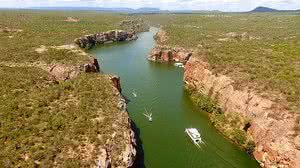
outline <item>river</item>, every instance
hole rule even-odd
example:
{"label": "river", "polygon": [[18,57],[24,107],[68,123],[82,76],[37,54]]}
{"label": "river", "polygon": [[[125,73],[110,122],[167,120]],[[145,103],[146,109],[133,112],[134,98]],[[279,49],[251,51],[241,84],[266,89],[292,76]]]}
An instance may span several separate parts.
{"label": "river", "polygon": [[[139,167],[158,168],[250,168],[259,167],[258,163],[250,156],[222,136],[210,123],[207,113],[198,109],[192,103],[187,92],[184,88],[183,77],[183,69],[174,66],[170,64],[164,64],[151,62],[146,59],[149,52],[155,45],[155,40],[152,38],[159,29],[151,28],[150,32],[140,33],[137,41],[102,46],[94,48],[89,52],[95,55],[100,62],[100,66],[102,71],[107,74],[115,74],[121,77],[122,93],[131,101],[127,104],[130,117],[136,125],[143,151],[139,151]],[[198,149],[187,136],[184,131],[187,127],[194,127],[199,130],[205,143]],[[146,110],[153,115],[153,122],[149,122],[143,114]],[[137,97],[133,96],[132,91],[137,92]]]}

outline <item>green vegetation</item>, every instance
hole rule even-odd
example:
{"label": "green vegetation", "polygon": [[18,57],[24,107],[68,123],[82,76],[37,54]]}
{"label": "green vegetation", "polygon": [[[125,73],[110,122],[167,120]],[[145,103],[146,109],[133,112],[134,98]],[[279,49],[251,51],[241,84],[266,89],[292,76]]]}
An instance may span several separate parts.
{"label": "green vegetation", "polygon": [[214,72],[228,75],[234,78],[238,87],[249,86],[262,93],[266,93],[270,97],[281,104],[286,105],[291,109],[299,112],[300,102],[300,65],[300,17],[299,13],[248,14],[222,14],[218,14],[166,15],[155,15],[147,16],[151,22],[161,24],[168,35],[168,39],[165,44],[173,46],[179,45],[183,47],[192,48],[199,52],[198,56],[202,57],[210,63]]}
{"label": "green vegetation", "polygon": [[244,148],[245,148],[248,153],[252,153],[254,151],[255,145],[254,141],[250,139],[247,135],[247,127],[249,127],[250,122],[246,120],[246,121],[238,114],[233,112],[231,113],[226,113],[218,112],[214,111],[216,112],[211,113],[210,117],[214,126],[219,130],[227,137],[228,137],[236,143],[240,145]]}
{"label": "green vegetation", "polygon": [[247,130],[250,126],[250,121],[245,119],[238,114],[233,112],[224,114],[221,109],[208,97],[196,92],[189,90],[191,97],[192,101],[194,102],[196,106],[200,108],[200,109],[210,113],[209,115],[212,122],[215,127],[227,137],[237,144],[244,148],[248,153],[252,153],[254,151],[255,145],[254,141],[251,140],[247,134]]}
{"label": "green vegetation", "polygon": [[215,112],[220,113],[221,111],[221,109],[217,107],[216,102],[215,102],[210,98],[209,97],[199,93],[196,93],[198,92],[189,88],[185,88],[188,90],[192,100],[194,104],[202,110],[206,112],[211,113]]}
{"label": "green vegetation", "polygon": [[[61,59],[61,57],[53,56],[57,54],[61,56],[61,53],[54,53],[54,51],[42,54],[35,53],[35,48],[39,48],[41,45],[50,46],[58,46],[68,44],[72,44],[74,39],[82,36],[83,35],[105,31],[119,28],[119,22],[127,18],[126,16],[117,14],[108,14],[93,12],[63,12],[51,11],[53,12],[45,11],[0,11],[0,29],[7,27],[11,29],[15,29],[24,30],[21,32],[14,32],[0,31],[0,52],[1,54],[0,61],[26,62],[49,61],[49,55],[54,59],[50,61],[56,61],[56,59]],[[72,17],[81,19],[77,22],[66,22],[67,17]],[[71,59],[69,60],[71,61],[81,60],[77,58]],[[8,37],[12,35],[12,39]]]}
{"label": "green vegetation", "polygon": [[[83,74],[74,80],[63,82],[59,85],[47,80],[47,73],[36,68],[20,68],[0,67],[0,74],[1,75],[0,82],[0,115],[1,119],[0,123],[1,127],[0,132],[0,167],[33,167],[39,165],[43,165],[43,167],[52,167],[56,164],[62,166],[80,167],[93,164],[100,149],[99,147],[104,145],[114,132],[121,133],[114,138],[119,142],[123,138],[122,131],[126,131],[128,126],[126,122],[115,122],[122,119],[121,115],[127,115],[118,108],[119,96],[115,94],[115,90],[106,76],[95,74]],[[122,150],[121,145],[120,148],[112,150],[116,157],[121,154]],[[110,127],[114,123],[117,127]]]}
{"label": "green vegetation", "polygon": [[[41,68],[38,63],[46,66],[50,64],[57,63],[76,65],[80,64],[88,59],[86,55],[76,53],[66,49],[54,49],[50,47],[71,44],[75,38],[86,34],[99,32],[118,28],[118,23],[127,17],[116,14],[105,14],[94,12],[66,12],[32,11],[0,11],[0,140],[0,167],[89,167],[96,164],[101,148],[107,148],[112,156],[112,166],[116,167],[120,165],[119,157],[125,149],[125,144],[111,145],[109,141],[113,144],[117,142],[124,142],[124,136],[123,132],[128,131],[128,116],[118,108],[119,97],[109,78],[102,74],[81,74],[75,79],[57,82],[51,81],[45,67]],[[47,46],[44,52],[38,53],[34,51],[42,45]],[[80,18],[78,22],[65,21],[67,17]],[[114,140],[110,139],[114,133]]]}

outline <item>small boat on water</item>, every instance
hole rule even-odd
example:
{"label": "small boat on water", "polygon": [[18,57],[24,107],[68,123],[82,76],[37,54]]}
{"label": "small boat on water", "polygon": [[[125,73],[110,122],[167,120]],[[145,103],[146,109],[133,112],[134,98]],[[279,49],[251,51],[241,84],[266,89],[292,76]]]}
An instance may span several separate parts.
{"label": "small boat on water", "polygon": [[176,63],[173,65],[181,68],[185,67],[184,66],[183,63]]}
{"label": "small boat on water", "polygon": [[144,116],[147,117],[149,122],[152,122],[153,121],[152,117],[152,113],[144,113]]}
{"label": "small boat on water", "polygon": [[135,97],[137,97],[137,93],[134,91],[133,90],[132,95]]}
{"label": "small boat on water", "polygon": [[152,117],[152,113],[148,113],[146,109],[145,108],[146,113],[142,114],[146,117],[147,117],[149,122],[152,122],[153,121]]}
{"label": "small boat on water", "polygon": [[203,142],[201,138],[201,136],[199,132],[196,128],[186,128],[185,131],[187,134],[192,140],[195,145],[199,146],[200,143],[204,143]]}

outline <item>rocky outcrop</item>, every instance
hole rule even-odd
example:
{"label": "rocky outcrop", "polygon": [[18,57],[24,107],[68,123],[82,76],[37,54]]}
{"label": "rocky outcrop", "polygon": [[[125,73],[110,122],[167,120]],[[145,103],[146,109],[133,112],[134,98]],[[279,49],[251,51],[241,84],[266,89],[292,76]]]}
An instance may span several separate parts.
{"label": "rocky outcrop", "polygon": [[[111,139],[106,142],[105,146],[101,148],[98,158],[96,162],[98,168],[107,168],[116,167],[129,168],[133,166],[136,158],[137,153],[136,148],[136,141],[134,132],[132,130],[131,121],[126,110],[126,104],[120,93],[119,92],[115,94],[117,94],[120,96],[120,100],[119,107],[121,110],[123,114],[119,114],[124,117],[120,117],[122,118],[127,118],[126,122],[127,126],[126,130],[128,131],[123,132],[122,138],[122,142],[118,142],[114,140],[116,137],[117,132],[115,132],[111,135]],[[122,154],[120,155],[116,155],[114,150],[117,148],[121,148],[121,144],[125,144],[126,145],[122,147]],[[119,122],[124,122],[124,120],[123,120]]]}
{"label": "rocky outcrop", "polygon": [[193,57],[186,63],[185,68],[184,79],[188,87],[210,97],[211,99],[215,100],[219,107],[226,113],[230,113],[234,112],[245,118],[250,119],[250,126],[247,131],[247,133],[254,141],[256,145],[253,155],[260,163],[262,167],[273,168],[273,167],[288,168],[295,168],[300,165],[300,153],[299,142],[300,136],[296,130],[297,114],[289,111],[285,108],[267,99],[260,96],[253,91],[247,88],[240,90],[235,89],[233,83],[235,82],[230,78],[226,76],[218,74],[213,74],[209,69],[209,64],[201,60],[200,58]]}
{"label": "rocky outcrop", "polygon": [[69,17],[68,17],[63,21],[70,22],[79,22],[81,20],[79,18]]}
{"label": "rocky outcrop", "polygon": [[[132,121],[128,120],[128,131],[124,132],[123,135],[122,144],[126,144],[123,151],[121,155],[117,156],[114,156],[113,151],[114,153],[113,149],[121,142],[116,142],[112,139],[116,137],[116,132],[112,135],[111,140],[106,143],[104,147],[101,148],[96,163],[97,168],[110,168],[114,167],[127,168],[131,168],[134,164],[137,152],[136,151],[136,143],[134,133],[131,129],[131,122]],[[115,163],[111,163],[113,162],[113,159]],[[117,164],[117,166],[115,165],[113,164]]]}
{"label": "rocky outcrop", "polygon": [[192,55],[192,51],[183,48],[177,47],[174,48],[166,46],[161,46],[159,45],[152,49],[148,57],[148,60],[159,62],[180,62],[185,64]]}
{"label": "rocky outcrop", "polygon": [[100,72],[100,69],[99,64],[97,59],[92,56],[91,56],[85,52],[74,45],[70,45],[54,46],[47,47],[43,45],[39,46],[41,47],[35,49],[35,50],[38,54],[42,54],[46,52],[50,49],[61,50],[66,50],[73,53],[81,56],[88,57],[87,61],[86,62],[79,65],[73,65],[58,63],[47,65],[42,67],[43,69],[48,71],[50,75],[50,78],[55,81],[63,81],[77,77],[81,72],[90,73],[95,73]]}
{"label": "rocky outcrop", "polygon": [[168,40],[168,38],[166,32],[162,29],[160,29],[156,34],[154,37],[154,38],[158,44],[162,44]]}
{"label": "rocky outcrop", "polygon": [[[131,122],[127,112],[127,105],[125,100],[121,94],[122,89],[121,88],[120,77],[113,75],[107,75],[112,84],[115,88],[113,94],[119,96],[118,108],[120,111],[116,118],[119,120],[114,122],[125,124],[127,126],[122,128],[123,131],[119,130],[120,131],[116,130],[106,142],[104,146],[98,147],[100,148],[99,152],[95,158],[96,167],[103,168],[120,167],[124,168],[128,168],[132,167],[135,161],[137,153],[136,148],[136,144],[135,135],[132,129]],[[56,64],[49,68],[49,72],[53,80],[58,81],[64,81],[70,79],[76,78],[81,72],[90,73],[94,73],[99,72],[99,65],[97,59],[90,57],[90,62],[77,66],[70,66],[62,64]],[[121,136],[122,142],[118,142],[114,139],[117,139],[117,135]],[[116,152],[117,150],[122,152]]]}
{"label": "rocky outcrop", "polygon": [[89,58],[89,62],[86,63],[79,66],[79,69],[82,71],[87,73],[92,72],[100,72],[100,67],[97,59],[93,57],[90,56]]}
{"label": "rocky outcrop", "polygon": [[9,39],[10,39],[14,38],[14,34],[15,35],[19,33],[23,32],[23,30],[22,29],[18,29],[6,27],[2,27],[0,24],[0,33],[4,33],[7,34]]}
{"label": "rocky outcrop", "polygon": [[149,31],[150,27],[149,24],[145,23],[144,20],[140,19],[137,19],[133,20],[125,20],[121,21],[119,25],[122,29],[130,31],[139,32],[145,32]]}
{"label": "rocky outcrop", "polygon": [[110,75],[110,80],[114,83],[112,84],[116,87],[114,88],[118,88],[116,89],[121,93],[122,92],[120,80],[120,77],[119,77],[115,75]]}
{"label": "rocky outcrop", "polygon": [[249,33],[245,32],[241,33],[234,32],[230,32],[225,35],[226,36],[225,38],[221,38],[217,40],[221,42],[232,41],[239,41],[254,40],[259,40],[262,38],[258,37],[250,36]]}
{"label": "rocky outcrop", "polygon": [[89,57],[89,62],[79,65],[74,65],[58,64],[50,65],[48,69],[48,71],[52,80],[59,81],[64,81],[70,79],[76,78],[81,72],[90,73],[95,73],[100,72],[100,70],[98,62],[94,57]]}
{"label": "rocky outcrop", "polygon": [[111,31],[103,32],[95,34],[86,35],[82,37],[75,39],[74,42],[76,44],[81,48],[89,49],[97,45],[108,43],[116,42],[129,41],[135,40],[138,38],[135,32],[133,31],[129,31],[117,30],[113,30]]}
{"label": "rocky outcrop", "polygon": [[0,25],[0,32],[7,33],[19,33],[24,31],[22,29],[18,29],[6,27],[1,27]]}
{"label": "rocky outcrop", "polygon": [[[117,132],[114,132],[111,136],[111,140],[107,141],[105,145],[102,149],[97,161],[97,167],[102,168],[120,167],[125,168],[129,168],[133,166],[136,158],[137,153],[136,148],[137,144],[136,143],[135,135],[132,129],[132,122],[128,115],[126,102],[124,98],[121,94],[121,90],[120,77],[119,77],[115,75],[108,75],[109,78],[116,89],[115,94],[119,96],[120,100],[119,99],[118,107],[122,113],[117,115],[121,116],[117,118],[123,118],[122,121],[117,121],[120,122],[126,122],[126,130],[127,131],[123,132],[122,138],[122,144],[126,144],[123,147],[122,154],[118,156],[115,156],[114,151],[117,148],[115,147],[120,148],[121,145],[116,145],[121,143],[114,140],[116,136]],[[113,159],[115,163],[111,163]],[[112,164],[117,164],[118,166],[114,165]]]}

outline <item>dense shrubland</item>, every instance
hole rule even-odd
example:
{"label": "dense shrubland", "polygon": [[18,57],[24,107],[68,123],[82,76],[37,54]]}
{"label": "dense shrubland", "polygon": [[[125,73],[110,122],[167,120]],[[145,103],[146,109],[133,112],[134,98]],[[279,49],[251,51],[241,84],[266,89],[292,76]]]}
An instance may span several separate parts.
{"label": "dense shrubland", "polygon": [[146,17],[154,24],[160,24],[167,33],[168,39],[164,44],[172,46],[180,46],[188,48],[192,48],[198,52],[197,56],[199,56],[210,63],[212,70],[216,73],[221,73],[234,78],[237,88],[241,88],[247,86],[254,88],[265,96],[270,97],[293,111],[299,111],[300,103],[300,71],[299,67],[300,59],[300,17],[299,13],[279,13],[253,14],[249,13],[239,14],[226,14],[219,13],[215,14],[189,14],[152,15]]}
{"label": "dense shrubland", "polygon": [[[107,76],[102,74],[87,74],[81,73],[77,78],[66,81],[52,81],[47,70],[48,65],[57,63],[67,65],[78,65],[88,60],[87,55],[79,54],[66,49],[56,49],[50,47],[71,44],[75,38],[87,34],[110,30],[119,28],[118,23],[127,17],[116,14],[103,14],[95,12],[60,12],[38,11],[12,11],[2,10],[0,14],[0,139],[0,167],[84,167],[95,165],[101,150],[114,134],[114,139],[119,142],[124,142],[124,132],[128,130],[128,115],[118,108],[120,97]],[[124,144],[119,143],[117,149],[110,145],[112,164],[119,164],[117,160],[125,148]],[[65,21],[67,17],[79,18],[76,22]],[[48,49],[42,52],[36,52],[37,48]]]}

